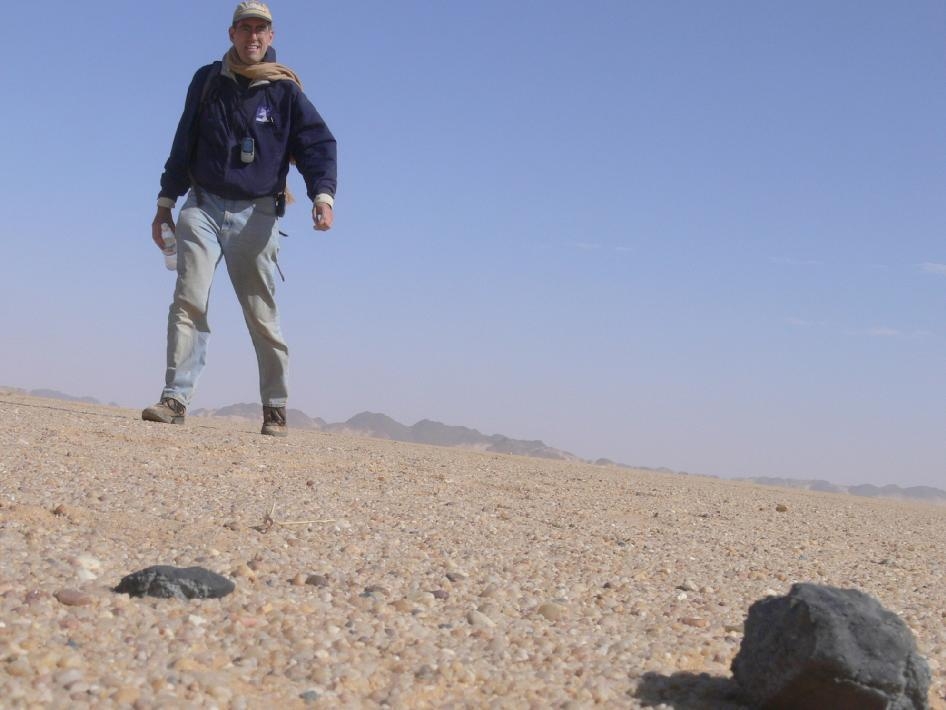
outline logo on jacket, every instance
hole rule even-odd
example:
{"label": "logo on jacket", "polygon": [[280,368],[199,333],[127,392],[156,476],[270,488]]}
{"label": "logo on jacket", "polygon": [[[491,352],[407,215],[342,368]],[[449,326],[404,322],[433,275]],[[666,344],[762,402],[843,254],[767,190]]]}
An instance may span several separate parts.
{"label": "logo on jacket", "polygon": [[265,104],[258,107],[255,120],[259,123],[268,123],[272,122],[272,108]]}

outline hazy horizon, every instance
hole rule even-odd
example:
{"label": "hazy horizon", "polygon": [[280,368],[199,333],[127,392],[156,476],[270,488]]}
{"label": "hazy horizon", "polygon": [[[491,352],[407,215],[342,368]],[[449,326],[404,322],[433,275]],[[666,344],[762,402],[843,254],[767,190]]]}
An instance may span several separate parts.
{"label": "hazy horizon", "polygon": [[[946,129],[946,34],[946,2],[931,0],[895,5],[877,0],[790,3],[592,2],[434,4],[429,2],[321,4],[273,0],[278,59],[296,70],[339,142],[339,187],[335,229],[313,233],[305,204],[288,208],[277,297],[290,350],[290,406],[334,422],[368,409],[410,423],[426,418],[547,444],[586,457],[728,477],[763,476],[944,487],[946,477]],[[167,310],[174,281],[149,237],[159,177],[195,69],[224,55],[234,2],[162,2],[161,8],[109,0],[83,10],[57,0],[18,7],[11,56],[43,58],[7,81],[16,99],[5,114],[7,165],[0,178],[7,205],[0,311],[8,336],[0,353],[0,382],[25,389],[48,388],[136,408],[155,402],[163,383]],[[192,409],[258,400],[255,356],[223,268],[213,288],[209,360]],[[301,178],[292,170],[289,186],[304,195]]]}
{"label": "hazy horizon", "polygon": [[[555,442],[541,441],[544,445],[568,454],[573,454],[586,461],[593,462],[604,459],[614,464],[636,468],[655,470],[667,470],[678,473],[727,479],[754,478],[766,478],[796,480],[828,480],[816,477],[792,476],[771,476],[763,472],[744,476],[739,476],[693,470],[683,471],[662,465],[620,460],[602,454],[594,455],[583,455],[556,445]],[[337,420],[324,418],[315,412],[299,410],[311,418],[320,418],[330,425],[343,424],[358,415],[363,413],[378,414],[389,417],[397,423],[409,427],[422,421],[432,421],[448,426],[459,426],[475,430],[484,436],[501,435],[511,439],[521,439],[503,432],[485,431],[475,426],[460,422],[440,421],[433,417],[424,417],[415,421],[400,421],[384,412],[370,409],[359,409],[348,416]],[[40,393],[48,393],[52,396],[79,400],[83,398],[91,398],[103,405],[135,409],[137,405],[111,401],[106,402],[92,394],[80,394],[40,387],[34,388],[16,387],[8,384],[0,383],[0,388],[12,387],[32,396],[44,396]],[[192,409],[194,413],[220,410],[228,406],[246,404],[245,402],[231,402]],[[903,488],[929,484],[913,484],[889,481],[873,481],[876,486],[897,485]],[[835,479],[827,482],[838,485],[862,485],[865,481],[851,481],[843,484]],[[299,409],[295,407],[289,409]]]}

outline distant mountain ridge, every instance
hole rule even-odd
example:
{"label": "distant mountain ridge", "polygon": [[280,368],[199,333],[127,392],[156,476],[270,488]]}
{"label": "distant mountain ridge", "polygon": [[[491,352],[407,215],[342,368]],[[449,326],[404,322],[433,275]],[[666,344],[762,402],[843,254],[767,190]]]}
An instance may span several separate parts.
{"label": "distant mountain ridge", "polygon": [[[5,390],[24,394],[35,397],[92,404],[98,405],[103,403],[99,400],[90,396],[76,396],[56,390],[42,388],[30,390],[26,390],[22,388],[7,386],[0,386],[0,391]],[[113,406],[118,407],[119,405],[113,402],[109,402],[107,406]]]}
{"label": "distant mountain ridge", "polygon": [[846,485],[833,484],[827,481],[814,479],[810,480],[791,479],[774,477],[744,477],[733,479],[752,482],[761,485],[776,486],[832,493],[845,493],[865,497],[893,498],[917,500],[932,502],[946,502],[946,491],[930,486],[920,486],[902,487],[892,484],[877,486],[872,484]]}
{"label": "distant mountain ridge", "polygon": [[[327,423],[321,418],[310,416],[298,409],[287,409],[287,417],[290,427],[440,446],[470,448],[484,451],[550,459],[582,461],[600,466],[613,466],[681,475],[701,475],[677,471],[664,467],[655,468],[619,463],[606,458],[599,458],[593,461],[582,459],[568,452],[551,447],[538,440],[517,440],[498,434],[488,436],[465,426],[448,425],[426,418],[409,427],[382,413],[362,412],[341,423]],[[764,485],[868,497],[903,499],[946,504],[946,491],[930,486],[901,487],[893,484],[878,486],[872,484],[840,485],[817,479],[795,479],[761,476],[729,479]],[[257,421],[261,418],[261,404],[239,403],[216,409],[199,409],[191,411],[190,415]],[[92,397],[78,397],[50,389],[25,390],[17,387],[0,386],[0,391],[15,392],[32,396],[101,405],[99,400]]]}
{"label": "distant mountain ridge", "polygon": [[[516,440],[499,434],[485,435],[474,429],[462,426],[448,425],[428,419],[422,420],[411,426],[407,426],[384,414],[364,411],[341,423],[327,423],[320,418],[312,418],[299,410],[287,409],[287,420],[292,427],[407,442],[440,446],[470,448],[492,452],[561,460],[580,460],[576,455],[549,446],[538,440]],[[203,409],[193,411],[193,416],[209,416],[258,420],[261,415],[261,406],[257,404],[241,403],[213,410]]]}
{"label": "distant mountain ridge", "polygon": [[34,389],[27,392],[31,396],[40,397],[70,401],[81,402],[93,404],[102,404],[99,400],[93,397],[87,396],[80,397],[67,394],[56,390],[46,389]]}
{"label": "distant mountain ridge", "polygon": [[[244,419],[257,420],[262,417],[261,404],[241,403],[226,406],[218,409],[197,409],[189,413],[193,416],[208,416],[222,418],[244,420]],[[323,429],[327,424],[320,418],[311,418],[303,411],[291,408],[286,408],[287,421],[290,427],[304,429]]]}

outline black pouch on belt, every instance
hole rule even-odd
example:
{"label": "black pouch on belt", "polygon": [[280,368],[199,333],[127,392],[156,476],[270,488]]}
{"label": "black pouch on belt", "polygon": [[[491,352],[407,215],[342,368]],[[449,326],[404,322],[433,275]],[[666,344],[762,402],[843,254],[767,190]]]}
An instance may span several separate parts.
{"label": "black pouch on belt", "polygon": [[286,206],[286,196],[285,192],[280,192],[275,197],[275,213],[278,219],[284,217]]}

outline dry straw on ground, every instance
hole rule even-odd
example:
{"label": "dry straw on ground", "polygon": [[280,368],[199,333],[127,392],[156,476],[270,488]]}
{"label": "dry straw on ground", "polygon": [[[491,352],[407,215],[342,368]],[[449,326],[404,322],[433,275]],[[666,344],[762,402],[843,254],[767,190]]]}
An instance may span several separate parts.
{"label": "dry straw on ground", "polygon": [[[784,594],[795,580],[866,590],[909,623],[933,671],[932,701],[941,707],[946,683],[946,509],[938,506],[758,487],[751,484],[302,432],[285,439],[261,438],[251,426],[193,418],[183,427],[144,423],[134,411],[40,399],[0,391],[0,697],[6,706],[272,707],[584,707],[599,703],[611,707],[739,708],[728,668],[741,640],[741,624],[750,603],[766,594]],[[109,591],[125,574],[154,564],[199,565],[234,577],[237,591],[224,599],[208,601],[133,599]]]}

